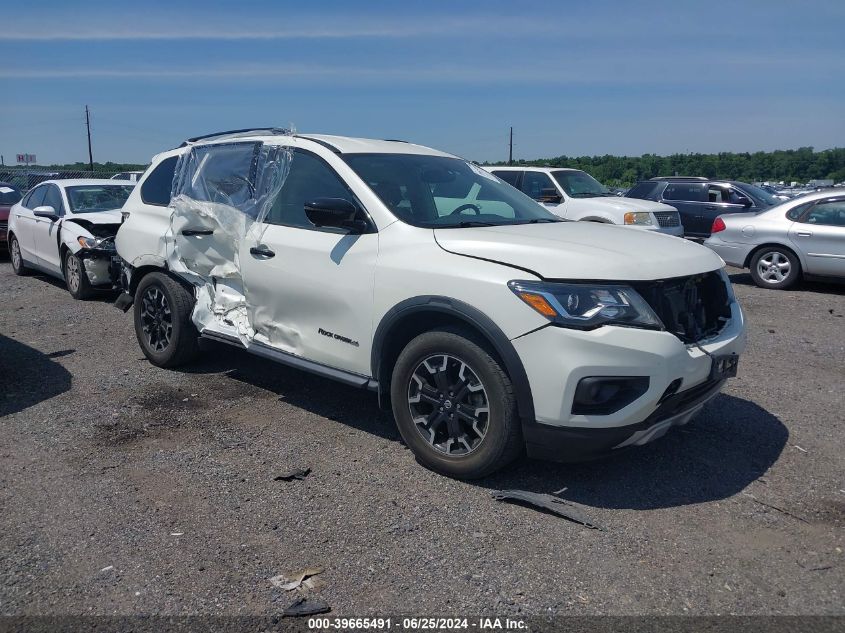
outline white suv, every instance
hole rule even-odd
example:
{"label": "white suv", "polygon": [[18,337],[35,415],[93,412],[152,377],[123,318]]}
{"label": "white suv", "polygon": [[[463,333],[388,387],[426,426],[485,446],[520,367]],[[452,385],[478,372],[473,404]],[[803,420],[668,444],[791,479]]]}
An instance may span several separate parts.
{"label": "white suv", "polygon": [[198,336],[221,341],[271,359],[378,393],[380,404],[391,408],[404,440],[424,465],[452,476],[471,478],[491,473],[527,449],[529,456],[561,460],[581,460],[652,441],[673,425],[687,423],[736,371],[737,356],[744,347],[744,320],[719,257],[702,246],[660,234],[585,223],[564,222],[525,195],[474,164],[441,152],[410,143],[258,130],[195,139],[156,157],[123,209],[129,213],[116,238],[126,292],[117,301],[127,311],[133,304],[137,338],[147,358],[161,367],[188,362],[198,351]]}
{"label": "white suv", "polygon": [[674,207],[657,202],[615,196],[589,174],[581,170],[564,168],[520,167],[503,167],[496,166],[484,168],[544,205],[557,215],[568,220],[616,224],[683,237],[684,231],[679,213]]}

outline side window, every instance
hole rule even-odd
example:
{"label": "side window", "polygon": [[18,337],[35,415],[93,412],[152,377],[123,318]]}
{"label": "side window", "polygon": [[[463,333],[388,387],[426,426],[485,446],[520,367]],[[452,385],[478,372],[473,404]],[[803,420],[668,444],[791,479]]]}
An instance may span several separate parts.
{"label": "side window", "polygon": [[177,155],[164,160],[150,173],[148,177],[141,186],[141,198],[144,203],[157,206],[166,206],[170,203],[171,191],[176,166],[178,159]]}
{"label": "side window", "polygon": [[539,172],[526,171],[523,176],[522,191],[533,199],[538,200],[543,198],[543,190],[551,188],[556,192],[558,191],[547,174]]}
{"label": "side window", "polygon": [[513,170],[500,170],[491,172],[502,180],[515,187],[517,187],[517,183],[521,172]]}
{"label": "side window", "polygon": [[64,210],[62,202],[62,197],[58,187],[54,185],[49,185],[47,189],[42,205],[52,206],[56,214],[60,216],[64,215]]}
{"label": "side window", "polygon": [[670,200],[694,202],[701,202],[705,201],[705,186],[700,184],[684,183],[669,183],[664,191],[663,196],[663,200]]}
{"label": "side window", "polygon": [[822,202],[812,207],[802,222],[810,224],[839,227],[845,227],[845,200],[835,200]]}
{"label": "side window", "polygon": [[786,215],[787,218],[793,221],[798,221],[801,216],[813,203],[804,203],[806,204],[796,206],[788,211]]}
{"label": "side window", "polygon": [[742,199],[750,200],[754,200],[740,190],[739,190],[732,187],[725,190],[726,194],[726,202],[733,204],[741,204]]}
{"label": "side window", "polygon": [[710,185],[708,188],[708,202],[713,203],[730,203],[730,188],[721,187],[714,185]]}
{"label": "side window", "polygon": [[297,150],[290,165],[290,171],[271,209],[265,219],[265,223],[311,229],[315,228],[305,215],[304,206],[307,201],[321,197],[353,199],[353,195],[342,180],[330,166],[317,156],[306,152]]}
{"label": "side window", "polygon": [[47,186],[39,186],[32,190],[25,198],[23,204],[28,209],[33,209],[42,205],[46,192]]}

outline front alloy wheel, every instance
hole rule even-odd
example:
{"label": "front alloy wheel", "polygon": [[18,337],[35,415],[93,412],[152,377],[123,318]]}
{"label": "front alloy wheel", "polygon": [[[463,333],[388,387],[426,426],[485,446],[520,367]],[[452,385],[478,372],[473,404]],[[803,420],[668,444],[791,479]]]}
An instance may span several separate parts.
{"label": "front alloy wheel", "polygon": [[447,354],[428,357],[418,365],[411,376],[407,399],[412,418],[420,435],[436,450],[448,456],[468,455],[478,448],[486,436],[489,424],[489,401],[484,385],[469,365],[457,357]]}

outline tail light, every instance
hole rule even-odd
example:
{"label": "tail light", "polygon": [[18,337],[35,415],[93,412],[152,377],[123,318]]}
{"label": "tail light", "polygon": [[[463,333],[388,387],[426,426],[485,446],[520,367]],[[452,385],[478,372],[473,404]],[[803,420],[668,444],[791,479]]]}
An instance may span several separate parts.
{"label": "tail light", "polygon": [[726,226],[724,222],[721,217],[717,217],[714,221],[711,229],[711,233],[715,233],[720,232],[726,230]]}

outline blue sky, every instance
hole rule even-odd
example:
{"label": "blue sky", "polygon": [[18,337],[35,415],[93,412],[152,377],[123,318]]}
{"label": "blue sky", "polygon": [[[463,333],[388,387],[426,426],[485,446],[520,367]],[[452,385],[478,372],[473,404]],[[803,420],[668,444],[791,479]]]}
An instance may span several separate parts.
{"label": "blue sky", "polygon": [[126,3],[87,1],[82,9],[67,1],[44,0],[37,3],[4,3],[0,28],[0,150],[9,164],[19,152],[36,153],[40,163],[87,161],[83,108],[91,107],[95,161],[141,162],[193,135],[255,125],[293,126],[302,131],[411,140],[479,160],[506,159],[508,126],[514,126],[515,158],[573,155],[771,150],[811,145],[819,149],[845,145],[845,1],[626,2],[536,1],[271,2],[149,1]]}

